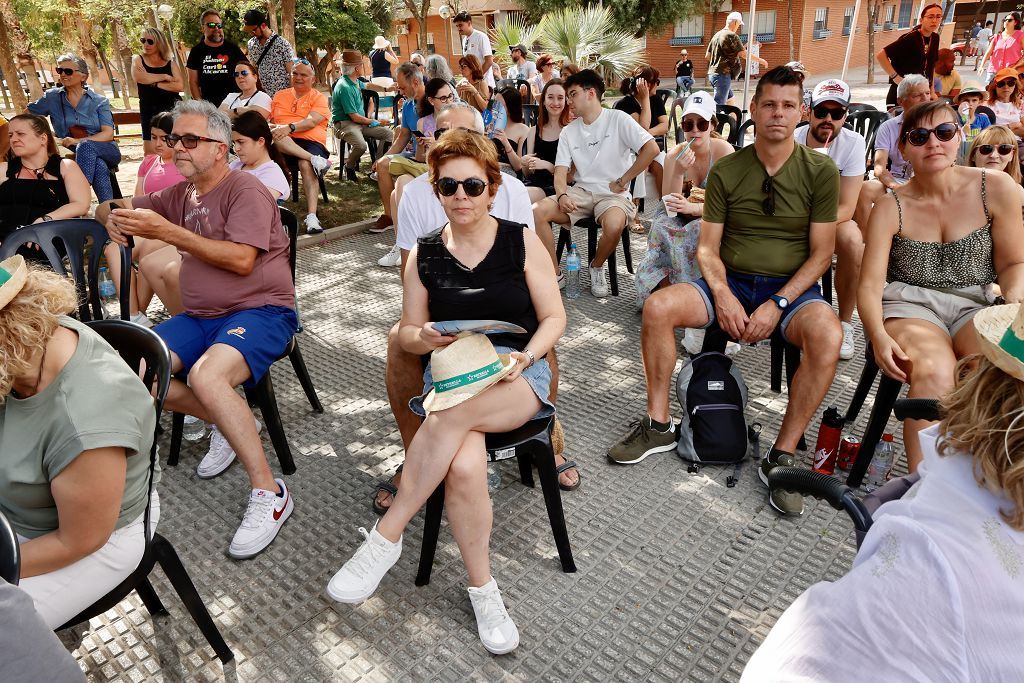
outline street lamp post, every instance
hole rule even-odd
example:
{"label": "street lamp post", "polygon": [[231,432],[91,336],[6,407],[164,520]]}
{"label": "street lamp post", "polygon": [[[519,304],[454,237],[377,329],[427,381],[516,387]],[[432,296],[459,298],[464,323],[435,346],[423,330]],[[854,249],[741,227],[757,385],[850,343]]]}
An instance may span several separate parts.
{"label": "street lamp post", "polygon": [[186,74],[185,69],[181,63],[179,53],[173,35],[171,25],[174,9],[171,5],[166,4],[162,4],[155,8],[154,12],[159,19],[163,20],[171,47],[173,58],[178,67],[184,81],[183,94],[183,99],[189,99],[191,97]]}
{"label": "street lamp post", "polygon": [[442,20],[446,35],[446,42],[448,50],[448,55],[447,59],[450,61],[452,57],[451,39],[451,35],[450,31],[451,27],[447,22],[452,15],[452,10],[450,6],[444,3],[438,10],[438,13]]}

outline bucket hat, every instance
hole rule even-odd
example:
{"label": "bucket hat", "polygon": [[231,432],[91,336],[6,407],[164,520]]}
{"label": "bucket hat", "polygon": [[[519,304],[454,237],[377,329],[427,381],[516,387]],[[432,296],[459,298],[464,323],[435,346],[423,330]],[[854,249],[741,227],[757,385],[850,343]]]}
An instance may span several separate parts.
{"label": "bucket hat", "polygon": [[0,262],[0,309],[4,308],[22,289],[27,279],[28,269],[22,256],[16,255]]}
{"label": "bucket hat", "polygon": [[996,366],[1019,381],[1024,382],[1024,308],[1019,304],[1009,304],[989,307],[978,312],[973,319],[982,353]]}
{"label": "bucket hat", "polygon": [[381,50],[386,49],[390,46],[390,42],[383,36],[379,35],[375,37],[373,45],[373,49]]}
{"label": "bucket hat", "polygon": [[423,407],[426,412],[440,411],[460,404],[479,394],[499,381],[515,368],[517,361],[508,354],[498,354],[486,335],[473,333],[459,334],[457,339],[449,345],[435,349],[431,354],[431,373],[433,380],[433,388],[423,400]]}

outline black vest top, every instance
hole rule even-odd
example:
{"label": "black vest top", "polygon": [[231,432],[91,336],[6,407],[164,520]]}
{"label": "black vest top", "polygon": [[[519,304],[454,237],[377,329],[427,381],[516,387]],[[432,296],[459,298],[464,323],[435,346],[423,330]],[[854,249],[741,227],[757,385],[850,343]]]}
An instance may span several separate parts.
{"label": "black vest top", "polygon": [[49,158],[45,167],[45,173],[54,176],[57,180],[45,179],[27,179],[17,177],[23,166],[20,159],[12,156],[7,167],[7,178],[0,186],[0,241],[5,239],[18,228],[32,223],[37,219],[68,203],[69,199],[60,170],[61,157],[54,155]]}
{"label": "black vest top", "polygon": [[[538,158],[551,164],[555,164],[557,153],[558,143],[558,139],[549,141],[542,138],[540,129],[538,129],[535,135],[534,152]],[[530,178],[530,185],[541,187],[553,186],[553,173],[545,169],[534,171]]]}
{"label": "black vest top", "polygon": [[[144,84],[138,83],[138,88],[140,103],[140,109],[145,109],[147,114],[151,111],[156,112],[170,110],[181,97],[177,94],[161,89],[155,84]],[[140,57],[143,68],[147,73],[173,75],[172,67],[170,60],[163,67],[151,67]]]}
{"label": "black vest top", "polygon": [[467,268],[450,253],[441,238],[441,229],[418,239],[417,268],[420,279],[428,293],[428,307],[431,321],[486,319],[500,320],[518,325],[527,330],[526,334],[496,334],[488,335],[495,346],[506,346],[522,351],[538,328],[538,322],[525,277],[525,250],[523,231],[528,229],[525,225],[499,219],[494,244],[481,262],[473,269]]}

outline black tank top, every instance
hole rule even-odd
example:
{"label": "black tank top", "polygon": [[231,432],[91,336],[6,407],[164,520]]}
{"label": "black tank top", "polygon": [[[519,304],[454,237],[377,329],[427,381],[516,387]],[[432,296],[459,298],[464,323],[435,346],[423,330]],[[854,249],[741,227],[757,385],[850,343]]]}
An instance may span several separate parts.
{"label": "black tank top", "polygon": [[[536,156],[544,161],[554,164],[556,160],[558,144],[558,138],[552,141],[544,140],[541,136],[541,131],[539,128],[535,134],[534,153]],[[553,186],[553,173],[548,169],[534,171],[529,180],[529,185],[539,187],[544,187]]]}
{"label": "black tank top", "polygon": [[428,293],[428,307],[431,321],[485,319],[500,320],[518,325],[527,330],[526,334],[495,334],[489,336],[494,346],[506,346],[522,351],[538,328],[538,322],[525,277],[525,247],[522,232],[528,228],[524,225],[499,219],[494,244],[481,262],[473,269],[467,268],[449,252],[441,237],[441,229],[418,239],[417,268],[420,279]]}
{"label": "black tank top", "polygon": [[369,57],[372,69],[372,78],[392,78],[391,63],[387,60],[385,50],[371,50]]}
{"label": "black tank top", "polygon": [[[157,112],[170,110],[180,98],[178,94],[161,89],[155,84],[144,84],[138,83],[138,88],[140,103],[140,109]],[[173,75],[172,67],[170,60],[163,67],[151,67],[140,57],[143,68],[147,73],[157,75],[162,74]]]}
{"label": "black tank top", "polygon": [[17,177],[23,166],[20,158],[12,157],[7,168],[7,180],[0,185],[0,241],[5,239],[18,228],[32,223],[37,219],[68,203],[69,199],[60,170],[61,157],[54,155],[49,158],[45,167],[45,173],[54,176],[57,180],[45,179],[27,179]]}

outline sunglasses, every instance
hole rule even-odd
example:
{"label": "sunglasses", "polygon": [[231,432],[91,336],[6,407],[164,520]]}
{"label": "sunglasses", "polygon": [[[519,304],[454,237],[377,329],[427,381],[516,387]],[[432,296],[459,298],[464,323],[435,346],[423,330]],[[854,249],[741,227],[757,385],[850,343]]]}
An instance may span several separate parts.
{"label": "sunglasses", "polygon": [[56,68],[55,70],[58,75],[69,76],[73,75],[75,73],[75,69],[69,68]]}
{"label": "sunglasses", "polygon": [[997,150],[1000,156],[1005,156],[1011,155],[1016,145],[1006,144],[993,145],[991,144],[981,144],[977,149],[978,153],[983,156],[988,156]]}
{"label": "sunglasses", "polygon": [[144,37],[140,39],[140,43],[142,44],[149,45],[155,45],[156,41],[152,39]]}
{"label": "sunglasses", "polygon": [[234,76],[235,78],[247,76],[251,74],[252,74],[252,72],[248,70],[240,70],[234,72]]}
{"label": "sunglasses", "polygon": [[459,186],[462,186],[467,196],[472,197],[478,197],[483,193],[488,184],[486,181],[476,178],[468,178],[461,181],[448,177],[442,177],[436,183],[436,188],[441,195],[448,197],[455,195],[458,190]]}
{"label": "sunglasses", "polygon": [[295,58],[292,60],[294,65],[295,64],[303,64],[308,66],[312,66],[311,65],[310,61],[305,58]]}
{"label": "sunglasses", "polygon": [[204,25],[208,28],[213,29],[222,29],[224,24],[223,23],[215,22],[208,22]]}
{"label": "sunglasses", "polygon": [[774,183],[773,176],[768,176],[762,185],[762,192],[767,195],[762,204],[762,209],[765,215],[774,216],[776,208],[775,204]]}
{"label": "sunglasses", "polygon": [[704,132],[710,128],[710,122],[703,119],[697,120],[684,120],[681,125],[684,132],[692,132],[696,126],[697,131]]}
{"label": "sunglasses", "polygon": [[1008,78],[1001,81],[997,82],[997,87],[1011,87],[1015,85],[1018,79],[1014,78]]}
{"label": "sunglasses", "polygon": [[220,140],[189,134],[181,135],[171,134],[167,134],[164,139],[166,145],[171,148],[175,148],[180,140],[184,149],[196,149],[200,141],[209,142],[220,143]]}
{"label": "sunglasses", "polygon": [[926,144],[933,133],[938,140],[942,142],[947,142],[953,139],[956,135],[959,129],[957,125],[948,121],[932,129],[924,128],[916,128],[909,131],[904,135],[904,139],[912,145],[917,146],[922,146]]}
{"label": "sunglasses", "polygon": [[822,106],[817,106],[812,109],[815,118],[823,120],[829,118],[836,121],[840,120],[846,116],[848,111],[846,108],[839,108],[839,109]]}

